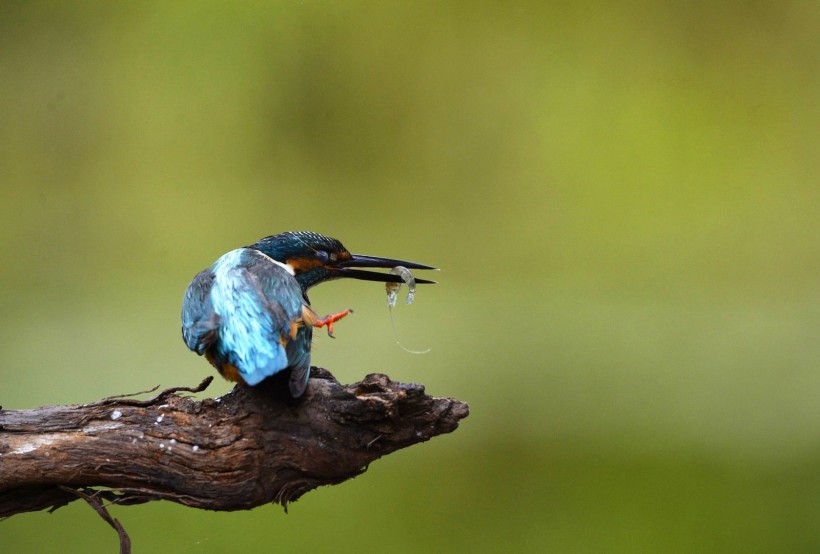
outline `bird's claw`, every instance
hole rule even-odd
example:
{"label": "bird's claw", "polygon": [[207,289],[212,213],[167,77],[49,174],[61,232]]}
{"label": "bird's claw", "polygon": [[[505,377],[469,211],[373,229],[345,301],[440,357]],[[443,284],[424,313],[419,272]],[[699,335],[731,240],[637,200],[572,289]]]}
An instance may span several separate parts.
{"label": "bird's claw", "polygon": [[329,315],[315,323],[314,326],[320,328],[326,326],[327,328],[328,336],[332,338],[336,338],[333,334],[333,327],[335,322],[343,318],[352,313],[353,313],[353,309],[347,309],[343,311]]}

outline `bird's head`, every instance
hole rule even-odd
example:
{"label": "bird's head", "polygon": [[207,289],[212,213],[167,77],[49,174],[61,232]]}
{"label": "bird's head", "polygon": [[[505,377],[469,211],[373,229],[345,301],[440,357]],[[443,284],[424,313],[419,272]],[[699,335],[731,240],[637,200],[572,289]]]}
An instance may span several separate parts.
{"label": "bird's head", "polygon": [[[338,240],[313,232],[300,231],[283,233],[266,237],[250,246],[277,261],[290,267],[304,291],[313,286],[327,280],[342,278],[350,278],[381,282],[403,282],[399,275],[363,270],[357,268],[390,268],[401,266],[411,269],[437,269],[431,266],[403,260],[352,254]],[[430,284],[436,281],[416,279],[416,284]]]}

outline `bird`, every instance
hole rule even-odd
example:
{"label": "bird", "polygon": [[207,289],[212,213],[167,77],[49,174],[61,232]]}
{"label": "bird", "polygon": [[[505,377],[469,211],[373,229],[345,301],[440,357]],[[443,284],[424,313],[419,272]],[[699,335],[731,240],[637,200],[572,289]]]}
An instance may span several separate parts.
{"label": "bird", "polygon": [[[357,268],[390,268],[401,266],[411,269],[436,270],[433,266],[403,260],[353,254],[338,240],[318,233],[305,231],[290,231],[264,237],[253,244],[227,252],[193,278],[184,295],[181,315],[183,340],[190,350],[207,359],[225,379],[253,387],[280,372],[289,371],[288,388],[291,397],[300,398],[306,390],[310,372],[311,345],[313,328],[327,327],[328,335],[333,337],[334,323],[351,313],[349,309],[321,318],[311,307],[307,292],[309,288],[326,281],[343,278],[392,283],[402,283],[400,275],[363,270]],[[415,279],[418,284],[432,284],[436,281]]]}

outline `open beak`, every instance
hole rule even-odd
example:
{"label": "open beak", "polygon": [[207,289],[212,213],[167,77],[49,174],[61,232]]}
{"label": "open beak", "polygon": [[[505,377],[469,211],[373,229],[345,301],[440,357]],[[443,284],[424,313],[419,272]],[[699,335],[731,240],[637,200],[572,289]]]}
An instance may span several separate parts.
{"label": "open beak", "polygon": [[[437,270],[438,268],[431,266],[403,260],[354,254],[350,259],[338,263],[331,269],[340,277],[381,282],[393,282],[400,283],[404,282],[400,275],[355,269],[351,268],[384,268],[391,269],[398,266],[402,266],[408,269],[414,269]],[[416,278],[415,280],[416,284],[433,284],[437,282],[429,280]]]}

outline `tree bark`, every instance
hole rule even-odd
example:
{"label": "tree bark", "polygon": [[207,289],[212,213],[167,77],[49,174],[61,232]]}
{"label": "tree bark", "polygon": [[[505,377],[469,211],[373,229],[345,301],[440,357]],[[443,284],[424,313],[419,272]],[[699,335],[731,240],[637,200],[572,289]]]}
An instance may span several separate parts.
{"label": "tree bark", "polygon": [[204,391],[211,379],[206,379],[198,388],[171,388],[145,401],[124,396],[107,398],[90,404],[44,407],[32,410],[0,410],[0,518],[23,512],[57,508],[82,497],[99,511],[100,499],[119,504],[134,504],[165,499],[192,507],[226,511],[248,509],[271,502],[285,506],[318,486],[339,483],[363,473],[371,462],[392,452],[456,429],[460,420],[468,416],[468,405],[455,399],[427,397],[423,385],[396,383],[383,374],[369,374],[363,381],[343,387],[326,371],[315,367],[305,396],[295,402],[282,395],[283,383],[271,382],[252,388],[238,386],[221,398],[198,401],[177,393]]}

